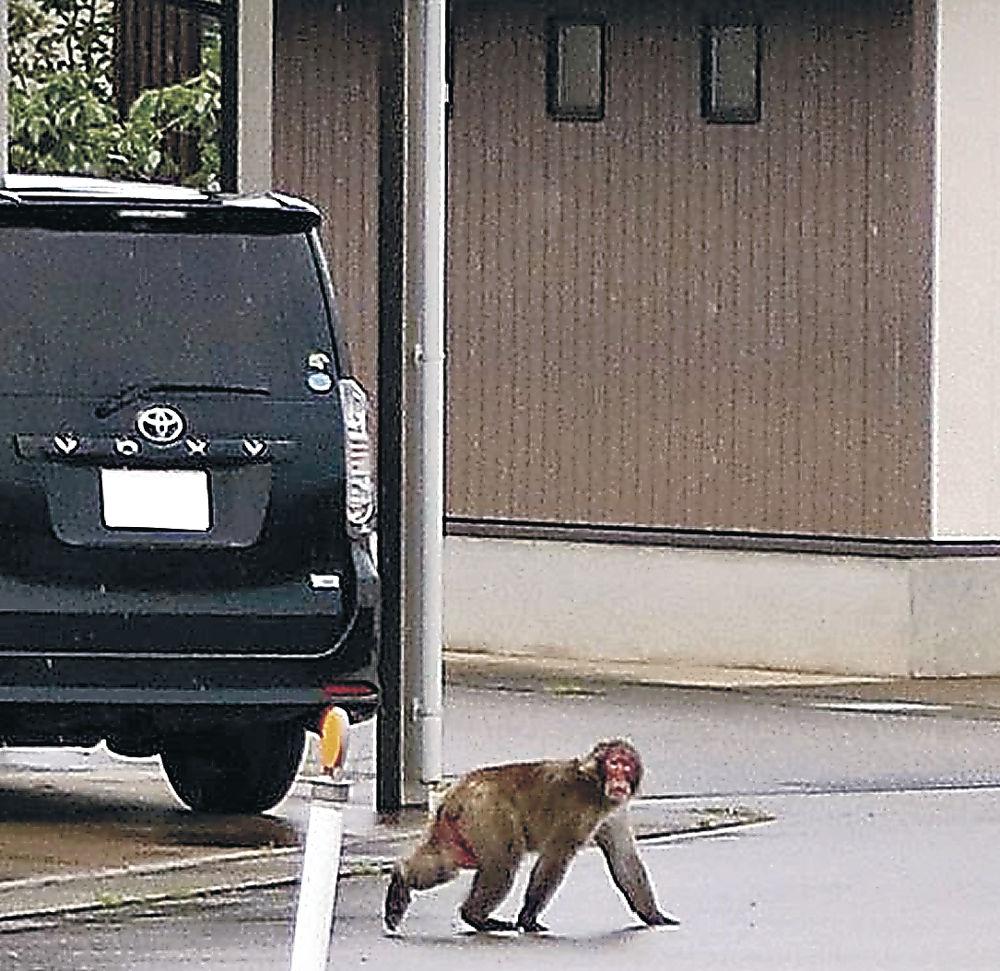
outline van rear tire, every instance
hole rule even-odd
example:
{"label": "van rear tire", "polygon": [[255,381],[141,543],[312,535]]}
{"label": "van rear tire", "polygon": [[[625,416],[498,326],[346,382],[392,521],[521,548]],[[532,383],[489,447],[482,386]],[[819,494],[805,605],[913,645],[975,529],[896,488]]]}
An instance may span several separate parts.
{"label": "van rear tire", "polygon": [[283,799],[292,786],[300,764],[305,742],[304,728],[296,722],[248,726],[243,729],[228,729],[177,738],[163,748],[161,758],[165,774],[176,796],[193,811],[217,814],[258,814],[271,808]]}

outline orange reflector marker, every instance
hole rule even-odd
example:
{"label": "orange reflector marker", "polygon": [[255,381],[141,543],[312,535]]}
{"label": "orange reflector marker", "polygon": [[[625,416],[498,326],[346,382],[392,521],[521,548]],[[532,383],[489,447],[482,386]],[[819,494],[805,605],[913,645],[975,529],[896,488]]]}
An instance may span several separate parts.
{"label": "orange reflector marker", "polygon": [[330,707],[323,715],[320,724],[320,735],[319,754],[323,773],[331,776],[337,774],[344,764],[347,755],[350,725],[349,717],[345,711],[338,707]]}

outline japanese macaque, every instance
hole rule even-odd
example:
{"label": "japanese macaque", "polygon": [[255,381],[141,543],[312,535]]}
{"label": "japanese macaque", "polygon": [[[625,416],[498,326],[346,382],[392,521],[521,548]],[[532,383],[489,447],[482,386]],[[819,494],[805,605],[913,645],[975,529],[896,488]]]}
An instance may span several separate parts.
{"label": "japanese macaque", "polygon": [[[582,759],[511,764],[477,769],[462,777],[446,792],[421,844],[395,867],[385,900],[384,918],[387,929],[397,930],[410,902],[412,891],[429,889],[451,880],[462,869],[476,870],[472,887],[459,913],[467,924],[479,931],[518,930],[535,933],[546,929],[538,919],[563,879],[573,857],[592,838],[605,855],[612,879],[634,912],[648,925],[673,925],[680,922],[659,910],[646,868],[640,859],[626,812],[627,803],[636,793],[644,770],[636,748],[622,738],[600,742]],[[516,924],[490,916],[509,893],[524,853],[539,853]]]}

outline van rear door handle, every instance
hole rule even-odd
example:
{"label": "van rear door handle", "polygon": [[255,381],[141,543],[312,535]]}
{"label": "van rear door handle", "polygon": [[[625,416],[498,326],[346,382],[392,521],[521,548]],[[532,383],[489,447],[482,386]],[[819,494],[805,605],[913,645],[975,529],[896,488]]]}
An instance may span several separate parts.
{"label": "van rear door handle", "polygon": [[288,461],[300,446],[298,440],[250,435],[234,438],[213,439],[188,436],[168,446],[156,446],[131,436],[130,440],[140,445],[138,450],[122,451],[120,435],[98,436],[80,436],[67,431],[51,435],[19,434],[14,435],[15,452],[22,460],[93,465],[120,465],[126,459],[131,466],[173,467],[254,464]]}

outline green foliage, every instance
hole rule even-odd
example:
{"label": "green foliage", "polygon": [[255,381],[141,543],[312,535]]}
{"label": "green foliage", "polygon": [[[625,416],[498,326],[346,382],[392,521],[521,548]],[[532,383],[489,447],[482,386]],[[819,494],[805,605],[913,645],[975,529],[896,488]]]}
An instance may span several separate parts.
{"label": "green foliage", "polygon": [[220,71],[220,37],[217,25],[203,33],[200,74],[177,84],[143,91],[122,120],[114,104],[113,75],[114,10],[111,0],[10,0],[10,168],[19,172],[74,173],[161,180],[178,178],[178,165],[168,148],[179,134],[197,140],[200,168],[183,181],[202,186],[219,177]]}
{"label": "green foliage", "polygon": [[65,71],[80,72],[90,80],[99,96],[110,101],[112,92],[114,9],[110,0],[10,0],[9,58],[12,88],[27,93],[36,82]]}
{"label": "green foliage", "polygon": [[[219,179],[220,167],[219,130],[221,114],[220,36],[216,30],[203,40],[201,71],[197,76],[171,86],[144,91],[135,101],[130,111],[123,143],[128,144],[130,139],[135,138],[135,151],[141,152],[153,143],[160,146],[165,135],[174,132],[196,136],[198,142],[200,165],[199,170],[187,179],[190,184],[203,185]],[[177,176],[176,164],[168,155],[160,154],[158,159],[146,159],[148,177]]]}

